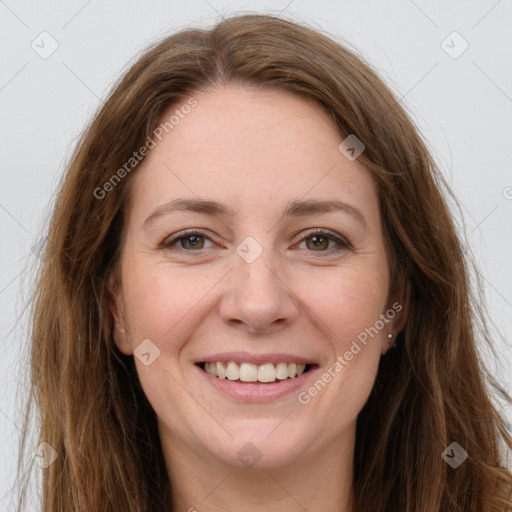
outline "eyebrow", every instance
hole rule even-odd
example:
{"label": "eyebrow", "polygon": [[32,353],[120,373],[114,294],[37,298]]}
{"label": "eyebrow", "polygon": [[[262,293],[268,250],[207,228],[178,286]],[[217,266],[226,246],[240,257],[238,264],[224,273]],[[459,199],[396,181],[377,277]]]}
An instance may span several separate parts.
{"label": "eyebrow", "polygon": [[[231,209],[226,205],[213,200],[193,199],[176,199],[156,208],[146,219],[143,226],[145,228],[159,217],[180,211],[185,211],[203,214],[212,216],[229,217],[235,216],[237,212]],[[355,207],[342,201],[336,200],[295,200],[285,206],[282,217],[301,217],[315,214],[339,211],[344,212],[354,217],[368,229],[367,221],[361,211]]]}

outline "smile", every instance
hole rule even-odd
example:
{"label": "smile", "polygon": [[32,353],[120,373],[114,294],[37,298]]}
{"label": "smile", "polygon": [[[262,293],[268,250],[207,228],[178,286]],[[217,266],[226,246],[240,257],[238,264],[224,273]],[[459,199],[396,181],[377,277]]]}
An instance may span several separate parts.
{"label": "smile", "polygon": [[195,360],[194,365],[198,373],[199,379],[216,392],[229,397],[234,400],[241,403],[254,402],[270,402],[297,393],[313,379],[320,369],[319,361],[314,357],[282,352],[278,353],[257,353],[245,351],[230,351],[205,354]]}
{"label": "smile", "polygon": [[233,361],[225,362],[220,361],[216,362],[204,362],[199,365],[208,374],[219,379],[225,379],[236,382],[245,382],[272,383],[289,379],[295,379],[311,369],[311,365],[302,363],[294,363],[280,362],[276,364],[272,363],[267,363],[259,365],[247,362],[243,362],[239,364]]}

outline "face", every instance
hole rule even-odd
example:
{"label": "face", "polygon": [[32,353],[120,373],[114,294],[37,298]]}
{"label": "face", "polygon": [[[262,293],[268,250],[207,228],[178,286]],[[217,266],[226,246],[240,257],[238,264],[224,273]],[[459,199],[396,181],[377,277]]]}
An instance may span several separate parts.
{"label": "face", "polygon": [[133,354],[142,387],[156,413],[162,442],[170,454],[177,445],[205,459],[235,466],[247,465],[248,458],[259,458],[259,467],[277,467],[314,457],[343,440],[353,442],[356,418],[371,391],[381,356],[390,346],[385,337],[397,333],[400,304],[388,298],[389,272],[376,186],[368,170],[357,160],[351,161],[337,148],[342,140],[330,116],[311,102],[280,91],[260,91],[237,88],[224,88],[194,95],[198,105],[179,120],[148,155],[134,177],[132,199],[126,221],[120,265],[120,286],[111,286],[113,315],[117,318],[114,336],[118,348],[125,354]]}

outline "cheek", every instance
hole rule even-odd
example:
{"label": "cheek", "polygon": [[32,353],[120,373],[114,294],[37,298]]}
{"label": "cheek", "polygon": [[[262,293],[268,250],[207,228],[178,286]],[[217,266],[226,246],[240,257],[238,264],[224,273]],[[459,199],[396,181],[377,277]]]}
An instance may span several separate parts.
{"label": "cheek", "polygon": [[341,416],[358,412],[366,400],[372,388],[377,373],[381,355],[381,341],[386,332],[382,327],[381,315],[385,312],[388,282],[386,273],[377,265],[354,266],[339,269],[327,279],[321,281],[314,287],[309,287],[309,305],[326,330],[326,338],[329,342],[331,355],[329,364],[325,371],[324,379],[329,381],[328,390],[324,398],[324,404],[339,404],[337,409]]}
{"label": "cheek", "polygon": [[326,365],[322,367],[315,381],[299,395],[299,402],[304,405],[303,413],[306,417],[329,418],[331,428],[326,435],[334,438],[345,428],[353,423],[367,400],[375,381],[381,354],[381,340],[385,332],[372,330],[384,312],[388,285],[387,275],[378,264],[369,264],[368,259],[364,265],[357,263],[336,269],[328,277],[317,280],[315,284],[309,281],[309,286],[304,289],[303,297],[308,297],[308,304],[317,320],[318,329],[324,328],[323,343],[328,343],[331,355]]}
{"label": "cheek", "polygon": [[[213,306],[212,301],[222,300],[213,289],[225,272],[213,270],[205,274],[205,269],[172,267],[165,263],[145,264],[143,257],[125,260],[124,293],[127,310],[127,323],[134,348],[138,342],[148,338],[155,341],[167,354],[179,348],[190,335],[197,329]],[[319,327],[328,338],[336,354],[344,353],[356,337],[374,324],[384,310],[388,283],[384,268],[367,259],[332,270],[320,269],[288,276],[288,280],[295,283],[294,290],[313,317],[309,319],[315,324],[315,316],[319,323]]]}
{"label": "cheek", "polygon": [[388,283],[386,277],[377,267],[366,266],[362,268],[353,266],[340,269],[307,288],[308,303],[316,314],[331,329],[331,333],[336,344],[337,353],[346,350],[346,346],[362,332],[374,325],[384,311],[387,294]]}
{"label": "cheek", "polygon": [[137,345],[137,342],[149,338],[160,347],[163,355],[172,353],[179,349],[190,334],[201,324],[201,313],[208,302],[208,293],[219,279],[212,275],[205,275],[204,271],[186,270],[159,263],[146,264],[142,261],[127,261],[123,287],[128,325],[133,348]]}

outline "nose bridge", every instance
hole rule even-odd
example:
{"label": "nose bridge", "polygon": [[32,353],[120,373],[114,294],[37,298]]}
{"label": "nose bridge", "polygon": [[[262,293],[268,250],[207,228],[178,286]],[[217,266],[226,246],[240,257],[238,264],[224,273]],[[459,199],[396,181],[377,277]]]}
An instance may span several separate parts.
{"label": "nose bridge", "polygon": [[237,256],[234,262],[234,267],[237,292],[239,299],[243,299],[250,307],[251,302],[254,307],[260,308],[264,307],[271,308],[277,303],[279,291],[279,285],[275,282],[277,278],[274,268],[276,267],[276,256],[271,245],[270,237],[267,237],[261,244],[252,236],[243,240],[236,249]]}
{"label": "nose bridge", "polygon": [[297,313],[291,290],[286,286],[284,277],[279,276],[280,263],[279,256],[273,249],[270,236],[256,238],[249,235],[237,246],[233,262],[233,270],[230,277],[228,295],[224,301],[221,310],[224,320],[233,323],[244,323],[251,331],[264,331],[278,324],[289,323],[296,317]]}

